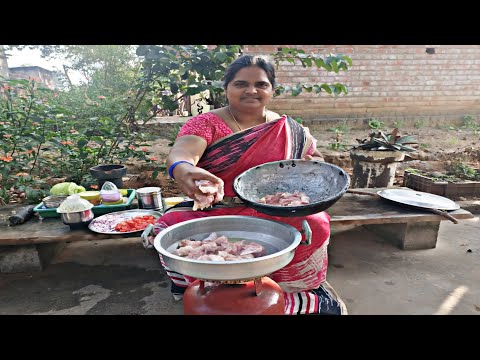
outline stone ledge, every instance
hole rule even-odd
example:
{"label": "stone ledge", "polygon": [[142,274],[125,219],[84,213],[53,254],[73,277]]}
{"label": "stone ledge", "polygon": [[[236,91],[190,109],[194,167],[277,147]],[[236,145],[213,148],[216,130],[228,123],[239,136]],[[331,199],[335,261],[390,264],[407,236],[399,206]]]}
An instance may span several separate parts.
{"label": "stone ledge", "polygon": [[478,215],[480,215],[480,200],[464,200],[460,201],[455,201],[456,203],[460,205],[461,208],[470,212],[473,214]]}
{"label": "stone ledge", "polygon": [[57,243],[36,244],[13,246],[0,246],[0,273],[8,273],[31,272],[41,271],[45,269],[56,256],[62,251],[65,246],[65,242],[59,242]]}

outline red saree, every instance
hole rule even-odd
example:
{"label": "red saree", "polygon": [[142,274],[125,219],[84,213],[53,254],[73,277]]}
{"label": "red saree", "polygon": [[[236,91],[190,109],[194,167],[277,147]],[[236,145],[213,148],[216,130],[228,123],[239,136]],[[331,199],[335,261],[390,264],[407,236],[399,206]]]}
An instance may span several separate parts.
{"label": "red saree", "polygon": [[[329,222],[330,218],[326,211],[304,217],[277,217],[264,214],[244,206],[213,208],[202,211],[193,211],[183,208],[168,210],[157,222],[155,228],[156,234],[162,229],[186,220],[210,216],[229,215],[237,215],[252,216],[284,222],[302,231],[302,219],[307,219],[312,231],[312,243],[307,246],[300,245],[297,249],[291,263],[269,276],[281,286],[285,293],[286,306],[285,313],[318,313],[321,305],[316,295],[308,291],[312,289],[317,289],[325,281],[328,262],[327,249],[330,233]],[[204,154],[197,165],[222,178],[225,184],[225,196],[235,196],[232,185],[234,178],[247,169],[268,162],[286,159],[296,159],[303,158],[311,144],[311,139],[307,130],[290,117],[284,116],[278,119],[225,137],[208,146]],[[171,278],[179,294],[182,287],[186,287],[192,279],[172,271],[166,267],[167,273]]]}

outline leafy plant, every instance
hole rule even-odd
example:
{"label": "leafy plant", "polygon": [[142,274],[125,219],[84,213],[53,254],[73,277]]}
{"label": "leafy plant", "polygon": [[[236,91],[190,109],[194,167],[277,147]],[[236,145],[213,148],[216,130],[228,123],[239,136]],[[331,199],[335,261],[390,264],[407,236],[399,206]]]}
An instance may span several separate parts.
{"label": "leafy plant", "polygon": [[221,107],[226,101],[223,88],[222,78],[227,66],[241,53],[241,45],[220,45],[212,48],[202,45],[140,45],[136,50],[136,54],[143,59],[141,68],[142,74],[139,87],[142,91],[139,100],[158,106],[158,110],[174,111],[179,108],[179,104],[190,96],[208,91],[209,95],[207,103],[215,108]]}
{"label": "leafy plant", "polygon": [[341,139],[346,132],[348,132],[349,129],[345,123],[342,125],[340,125],[334,128],[331,128],[327,130],[335,133],[335,141],[330,143],[329,144],[329,148],[333,150],[339,151],[344,151],[348,149],[349,145],[342,142]]}
{"label": "leafy plant", "polygon": [[361,140],[362,139],[356,139],[359,145],[354,145],[352,149],[368,150],[375,151],[405,151],[409,152],[417,150],[406,145],[417,144],[417,142],[413,136],[402,136],[398,135],[399,130],[396,127],[390,134],[386,134],[381,131],[375,132],[370,133],[369,138]]}
{"label": "leafy plant", "polygon": [[463,117],[463,123],[464,121],[463,127],[467,129],[471,129],[473,131],[474,135],[478,135],[476,134],[480,133],[480,124],[477,123],[475,118],[471,115],[467,115]]}
{"label": "leafy plant", "polygon": [[328,131],[333,132],[336,134],[338,133],[342,134],[346,134],[349,130],[349,129],[344,120],[344,123],[333,128],[329,128]]}
{"label": "leafy plant", "polygon": [[[339,70],[348,71],[349,66],[352,66],[352,60],[348,56],[341,54],[329,54],[326,56],[312,53],[307,55],[303,49],[285,47],[280,49],[275,53],[271,54],[272,58],[276,65],[277,70],[281,62],[288,62],[292,64],[298,62],[305,68],[315,66],[319,69],[323,69],[329,72],[339,73]],[[309,93],[313,92],[318,94],[322,91],[337,96],[343,93],[348,95],[348,88],[345,84],[339,83],[329,84],[325,83],[321,84],[306,84],[298,83],[292,86],[279,84],[275,90],[275,96],[290,92],[292,96],[298,96],[304,90]]]}
{"label": "leafy plant", "polygon": [[337,151],[345,151],[348,149],[349,145],[344,143],[339,142],[341,141],[336,141],[328,144],[330,149]]}
{"label": "leafy plant", "polygon": [[474,181],[476,180],[480,180],[480,171],[458,159],[454,159],[454,160],[447,164],[445,173],[441,173],[437,172],[433,173],[416,169],[410,168],[405,169],[405,172],[418,175],[424,176],[434,181],[439,181],[456,183],[465,181],[466,180]]}
{"label": "leafy plant", "polygon": [[414,174],[421,175],[422,173],[422,171],[417,169],[411,168],[407,168],[406,167],[405,172],[408,172]]}
{"label": "leafy plant", "polygon": [[477,125],[475,119],[472,115],[465,115],[463,118],[464,126],[467,127],[471,127],[473,125]]}
{"label": "leafy plant", "polygon": [[89,168],[100,163],[120,163],[131,158],[152,162],[152,158],[148,157],[145,146],[146,134],[132,130],[128,121],[124,116],[126,109],[112,91],[112,96],[103,96],[100,89],[80,87],[67,91],[55,92],[49,89],[38,87],[36,80],[0,80],[0,196],[4,203],[9,203],[11,194],[23,195],[27,203],[35,203],[49,187],[43,179],[65,177],[67,180],[82,184],[87,188],[91,181],[88,176]]}
{"label": "leafy plant", "polygon": [[384,123],[380,121],[375,119],[370,119],[372,120],[369,120],[368,124],[371,129],[379,129],[383,127],[384,125]]}
{"label": "leafy plant", "polygon": [[475,180],[480,180],[480,175],[478,171],[473,167],[461,161],[456,160],[458,161],[453,161],[448,167],[447,165],[448,174],[455,176],[462,179]]}
{"label": "leafy plant", "polygon": [[393,122],[393,126],[397,128],[398,128],[402,127],[403,123],[401,120],[396,120],[394,121]]}
{"label": "leafy plant", "polygon": [[424,120],[426,119],[421,118],[417,120],[416,120],[414,124],[414,127],[418,129],[419,129],[425,126],[426,121]]}

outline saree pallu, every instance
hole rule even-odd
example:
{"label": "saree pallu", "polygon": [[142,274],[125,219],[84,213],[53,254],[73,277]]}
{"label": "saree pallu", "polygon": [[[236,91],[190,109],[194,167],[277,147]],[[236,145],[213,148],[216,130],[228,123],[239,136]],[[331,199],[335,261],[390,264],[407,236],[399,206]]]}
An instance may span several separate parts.
{"label": "saree pallu", "polygon": [[[280,217],[267,215],[245,206],[227,207],[213,208],[201,211],[194,211],[185,208],[171,209],[157,220],[155,227],[156,233],[170,226],[187,220],[205,217],[225,215],[234,215],[251,216],[278,221],[291,225],[301,232],[303,219],[307,220],[312,230],[312,241],[310,245],[301,245],[297,247],[293,260],[285,267],[269,275],[285,292],[286,314],[303,313],[319,313],[322,306],[333,307],[338,311],[335,302],[321,305],[322,300],[316,294],[326,279],[328,263],[327,248],[330,236],[329,215],[325,212],[315,214],[304,217]],[[197,165],[221,178],[225,184],[225,195],[231,197],[235,196],[232,185],[235,177],[244,171],[258,165],[268,162],[289,159],[299,159],[304,157],[312,141],[307,129],[288,116],[283,116],[277,120],[250,128],[223,138],[212,144],[208,147]],[[160,260],[172,282],[172,292],[181,295],[185,289],[194,279],[172,271]]]}

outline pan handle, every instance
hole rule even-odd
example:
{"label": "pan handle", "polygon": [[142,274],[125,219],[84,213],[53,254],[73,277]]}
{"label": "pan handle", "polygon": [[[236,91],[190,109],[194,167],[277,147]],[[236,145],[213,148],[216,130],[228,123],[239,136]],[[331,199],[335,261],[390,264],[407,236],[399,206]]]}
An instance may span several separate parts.
{"label": "pan handle", "polygon": [[427,210],[437,214],[445,217],[451,221],[455,224],[458,224],[458,220],[451,215],[446,212],[447,211],[436,209],[427,209]]}
{"label": "pan handle", "polygon": [[146,228],[144,230],[141,235],[142,241],[143,246],[147,249],[150,249],[154,247],[150,244],[150,243],[148,238],[150,234],[154,227],[154,225],[152,224],[148,224]]}
{"label": "pan handle", "polygon": [[300,231],[301,234],[305,234],[305,240],[300,242],[300,245],[310,245],[311,243],[312,232],[307,220],[303,220],[302,223],[302,231]]}

